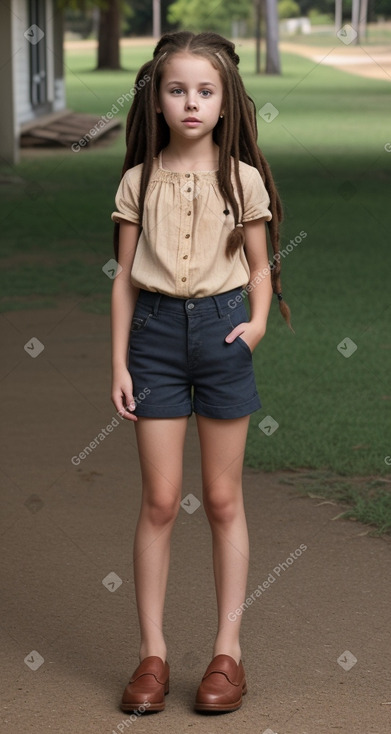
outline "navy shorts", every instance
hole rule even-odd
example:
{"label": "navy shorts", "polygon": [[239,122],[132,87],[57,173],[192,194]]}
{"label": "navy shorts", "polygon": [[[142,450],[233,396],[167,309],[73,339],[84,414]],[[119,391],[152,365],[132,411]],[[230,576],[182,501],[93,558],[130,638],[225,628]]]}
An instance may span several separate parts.
{"label": "navy shorts", "polygon": [[242,289],[238,288],[228,292],[209,297],[182,299],[140,289],[131,325],[128,359],[128,368],[133,381],[133,392],[136,404],[135,416],[156,418],[166,418],[190,416],[193,411],[202,416],[221,419],[239,418],[258,410],[261,406],[255,383],[251,350],[244,340],[239,337],[229,344],[224,339],[232,329],[240,323],[249,320],[243,300],[234,301]]}

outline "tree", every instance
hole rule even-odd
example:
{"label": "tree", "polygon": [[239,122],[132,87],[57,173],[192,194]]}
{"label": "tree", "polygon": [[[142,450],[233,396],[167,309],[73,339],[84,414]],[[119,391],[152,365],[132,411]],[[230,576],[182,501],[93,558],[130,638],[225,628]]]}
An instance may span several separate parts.
{"label": "tree", "polygon": [[222,2],[218,0],[177,0],[169,6],[168,11],[167,18],[170,23],[175,24],[179,27],[186,30],[190,29],[195,32],[209,31],[214,31],[229,36],[231,35],[232,25],[235,21],[246,20],[250,19],[252,11],[252,4],[251,0],[226,0]]}
{"label": "tree", "polygon": [[342,6],[343,0],[335,0],[335,33],[336,33],[341,29],[342,25]]}
{"label": "tree", "polygon": [[103,69],[118,70],[121,68],[120,63],[120,21],[121,17],[120,0],[105,0],[105,4],[101,6],[100,13],[98,39],[98,52],[97,69]]}
{"label": "tree", "polygon": [[[123,33],[127,36],[153,36],[153,0],[126,0],[126,4],[127,12],[122,24]],[[174,29],[166,19],[168,8],[173,0],[160,0],[161,8],[161,34]]]}
{"label": "tree", "polygon": [[58,7],[62,10],[67,9],[89,13],[98,10],[99,15],[98,32],[98,48],[97,69],[107,69],[116,70],[120,69],[120,32],[121,22],[122,0],[57,0]]}
{"label": "tree", "polygon": [[300,7],[295,0],[278,0],[278,13],[279,19],[284,19],[296,17],[300,17]]}
{"label": "tree", "polygon": [[368,6],[368,0],[361,0],[360,16],[359,20],[358,35],[360,42],[366,37],[367,33],[367,28]]}
{"label": "tree", "polygon": [[279,48],[279,32],[278,9],[277,0],[265,0],[266,32],[266,74],[280,74],[281,70]]}

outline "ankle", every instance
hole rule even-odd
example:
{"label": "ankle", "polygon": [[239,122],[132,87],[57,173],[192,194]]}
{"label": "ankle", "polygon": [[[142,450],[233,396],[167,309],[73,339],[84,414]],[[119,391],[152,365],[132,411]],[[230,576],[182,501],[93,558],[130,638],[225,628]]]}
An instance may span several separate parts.
{"label": "ankle", "polygon": [[143,644],[140,646],[139,655],[140,663],[147,657],[152,656],[156,656],[162,659],[165,663],[167,654],[167,649],[165,644],[158,643],[154,644],[150,643],[148,644]]}
{"label": "ankle", "polygon": [[220,644],[215,643],[213,651],[213,658],[220,654],[228,655],[234,659],[238,665],[241,658],[241,650],[240,646],[236,645],[224,644]]}

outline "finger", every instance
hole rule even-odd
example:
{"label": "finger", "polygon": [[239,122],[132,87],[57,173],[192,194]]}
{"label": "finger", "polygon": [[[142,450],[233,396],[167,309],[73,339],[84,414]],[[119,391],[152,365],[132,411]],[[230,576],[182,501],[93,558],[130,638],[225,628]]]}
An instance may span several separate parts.
{"label": "finger", "polygon": [[118,395],[113,393],[111,397],[111,399],[118,413],[118,414],[122,415],[123,414],[125,409],[124,406],[122,398],[122,394]]}
{"label": "finger", "polygon": [[124,415],[127,419],[135,421],[138,420],[136,416],[132,414],[136,407],[136,403],[134,399],[132,391],[127,391],[129,392],[124,393],[124,402],[126,409]]}
{"label": "finger", "polygon": [[224,338],[227,343],[231,343],[239,336],[244,332],[244,328],[241,324],[237,326]]}
{"label": "finger", "polygon": [[130,421],[135,422],[139,419],[134,414],[129,412],[126,409],[122,414],[122,418]]}
{"label": "finger", "polygon": [[136,407],[135,400],[134,402],[133,396],[127,397],[129,396],[125,396],[125,400],[124,401],[126,409],[126,410],[130,411],[134,411]]}
{"label": "finger", "polygon": [[127,395],[121,392],[120,394],[116,393],[112,395],[112,401],[116,408],[119,415],[124,418],[130,418],[135,419],[135,416],[130,416],[130,411],[132,411],[136,408],[135,402],[131,393]]}
{"label": "finger", "polygon": [[120,416],[124,419],[132,421],[137,421],[137,417],[130,411],[134,410],[136,406],[134,402],[132,403],[131,403],[129,407],[124,407],[124,405],[120,405],[122,406],[118,412]]}

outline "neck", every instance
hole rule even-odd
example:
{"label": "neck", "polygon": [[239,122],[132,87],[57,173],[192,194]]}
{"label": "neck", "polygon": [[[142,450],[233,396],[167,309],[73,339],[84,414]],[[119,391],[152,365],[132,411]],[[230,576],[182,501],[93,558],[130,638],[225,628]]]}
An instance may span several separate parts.
{"label": "neck", "polygon": [[175,139],[172,135],[170,141],[162,153],[163,157],[164,166],[173,170],[175,165],[176,170],[180,168],[184,170],[210,170],[218,168],[219,148],[212,140],[186,141]]}

